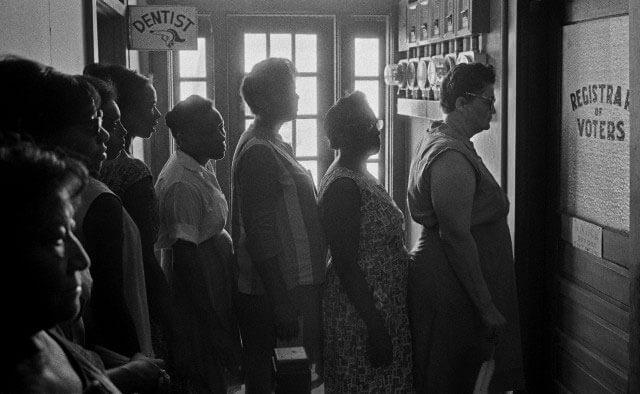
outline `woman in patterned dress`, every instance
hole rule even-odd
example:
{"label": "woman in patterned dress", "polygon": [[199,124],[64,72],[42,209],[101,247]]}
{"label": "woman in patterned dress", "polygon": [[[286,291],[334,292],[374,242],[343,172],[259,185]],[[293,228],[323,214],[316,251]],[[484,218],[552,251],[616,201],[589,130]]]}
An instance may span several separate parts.
{"label": "woman in patterned dress", "polygon": [[107,156],[100,173],[100,178],[121,200],[123,205],[140,231],[145,277],[152,328],[152,333],[155,351],[162,357],[167,357],[167,343],[175,330],[175,312],[171,306],[168,284],[154,253],[154,246],[159,228],[158,205],[151,172],[144,162],[131,156],[128,152],[131,140],[135,137],[148,138],[154,133],[161,115],[156,106],[156,92],[149,79],[134,71],[119,65],[92,64],[85,67],[84,73],[106,81],[114,87],[117,96],[113,105],[118,111],[105,111],[104,126],[111,135],[107,143]]}
{"label": "woman in patterned dress", "polygon": [[332,258],[329,263],[323,300],[324,348],[324,375],[326,392],[333,393],[372,392],[399,393],[413,392],[411,343],[406,303],[406,291],[409,256],[403,241],[403,215],[386,191],[366,169],[366,159],[379,151],[382,125],[369,106],[363,93],[356,91],[338,101],[326,114],[324,126],[333,149],[338,149],[338,155],[321,181],[319,202],[321,219],[330,248]]}

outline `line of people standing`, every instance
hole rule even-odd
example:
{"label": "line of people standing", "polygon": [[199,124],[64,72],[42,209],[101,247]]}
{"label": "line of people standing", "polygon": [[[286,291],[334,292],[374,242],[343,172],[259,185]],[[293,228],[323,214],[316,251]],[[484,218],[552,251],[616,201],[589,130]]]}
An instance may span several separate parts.
{"label": "line of people standing", "polygon": [[[178,103],[165,117],[177,146],[154,184],[148,167],[127,152],[133,137],[149,138],[161,116],[155,105],[155,91],[148,78],[119,66],[89,65],[84,76],[68,76],[28,60],[9,58],[0,61],[0,82],[17,95],[3,102],[3,145],[14,135],[77,160],[87,168],[89,176],[76,175],[81,186],[57,185],[57,191],[67,188],[63,244],[68,247],[61,257],[71,262],[64,272],[79,281],[69,303],[78,306],[27,329],[18,325],[13,335],[20,338],[10,363],[14,387],[29,382],[51,385],[44,370],[21,368],[36,356],[47,355],[53,365],[67,366],[59,375],[83,377],[90,368],[104,392],[150,392],[167,389],[182,393],[226,392],[232,379],[243,375],[247,393],[269,393],[274,387],[271,359],[275,346],[303,345],[327,392],[471,392],[481,362],[493,357],[497,362],[492,392],[522,388],[522,367],[511,242],[506,224],[507,198],[477,155],[469,138],[487,128],[494,112],[494,69],[481,65],[459,65],[444,79],[442,103],[446,118],[426,133],[410,170],[408,197],[412,218],[423,226],[420,241],[411,255],[404,246],[404,215],[366,168],[366,158],[378,152],[383,124],[376,117],[359,91],[341,98],[325,115],[324,130],[337,156],[316,190],[311,174],[296,160],[293,150],[278,133],[284,123],[296,118],[298,97],[295,90],[295,69],[289,60],[272,58],[256,64],[243,80],[240,93],[256,118],[240,138],[233,157],[230,217],[231,236],[226,230],[229,205],[208,162],[223,158],[226,149],[224,120],[211,101],[194,95]],[[4,148],[0,158],[7,171],[27,171],[14,163],[38,156],[23,148]],[[20,346],[44,341],[35,354]],[[36,291],[43,299],[51,295],[43,285]],[[80,379],[83,391],[95,386]],[[28,223],[14,225],[26,234]],[[61,362],[59,348],[63,349],[68,362]]]}

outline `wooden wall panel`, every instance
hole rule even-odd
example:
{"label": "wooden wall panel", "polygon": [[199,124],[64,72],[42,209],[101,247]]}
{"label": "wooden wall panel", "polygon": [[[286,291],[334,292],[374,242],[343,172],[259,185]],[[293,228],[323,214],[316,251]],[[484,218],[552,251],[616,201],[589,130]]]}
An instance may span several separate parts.
{"label": "wooden wall panel", "polygon": [[622,392],[626,389],[627,381],[626,371],[623,370],[609,362],[600,355],[590,350],[582,344],[561,332],[557,332],[559,349],[571,356],[575,363],[580,365],[589,375],[606,387],[611,387],[618,391]]}
{"label": "wooden wall panel", "polygon": [[629,271],[623,267],[580,250],[564,242],[563,249],[562,258],[559,269],[562,274],[567,278],[581,283],[587,286],[597,294],[606,300],[628,306],[629,304]]}
{"label": "wooden wall panel", "polygon": [[583,288],[568,280],[560,278],[557,283],[560,296],[569,300],[577,304],[599,317],[610,323],[615,327],[625,332],[628,330],[629,318],[629,311],[627,307],[621,307],[605,300],[588,290]]}
{"label": "wooden wall panel", "polygon": [[565,300],[560,301],[558,321],[558,325],[564,333],[578,340],[585,345],[588,349],[601,355],[603,359],[611,362],[622,369],[628,368],[628,358],[627,354],[628,338],[628,334],[612,325],[603,319],[576,304]]}
{"label": "wooden wall panel", "polygon": [[562,386],[566,388],[570,392],[584,394],[610,394],[612,391],[606,387],[594,377],[591,375],[567,353],[560,351],[556,374],[560,381]]}

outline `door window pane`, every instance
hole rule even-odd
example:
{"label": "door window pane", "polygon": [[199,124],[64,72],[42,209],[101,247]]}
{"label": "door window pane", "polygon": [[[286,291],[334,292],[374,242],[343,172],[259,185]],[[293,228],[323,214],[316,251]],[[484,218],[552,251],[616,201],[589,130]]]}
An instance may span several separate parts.
{"label": "door window pane", "polygon": [[292,144],[292,122],[290,121],[285,123],[281,126],[280,133],[281,137],[282,136],[284,142],[291,144]]}
{"label": "door window pane", "polygon": [[317,161],[315,160],[305,160],[303,161],[299,161],[300,164],[308,170],[310,171],[314,181],[314,182],[317,187],[318,182],[317,181]]}
{"label": "door window pane", "polygon": [[317,72],[317,38],[315,34],[295,34],[295,65],[298,72]]}
{"label": "door window pane", "polygon": [[206,81],[186,81],[184,82],[180,82],[179,86],[180,92],[180,100],[184,100],[191,95],[198,95],[205,98],[207,97],[206,90]]}
{"label": "door window pane", "polygon": [[379,111],[379,81],[363,80],[355,80],[355,89],[363,92],[366,96],[368,102],[370,106],[374,113],[379,118],[381,117]]}
{"label": "door window pane", "polygon": [[253,116],[253,114],[247,103],[243,99],[244,111],[244,115],[247,116]]}
{"label": "door window pane", "polygon": [[317,81],[316,77],[296,77],[296,91],[299,96],[298,109],[298,114],[305,115],[317,114]]}
{"label": "door window pane", "polygon": [[317,123],[316,119],[298,119],[296,122],[296,156],[317,156]]}
{"label": "door window pane", "polygon": [[372,175],[378,180],[379,178],[379,163],[375,162],[368,162],[367,164],[366,162],[367,171]]}
{"label": "door window pane", "polygon": [[375,38],[355,38],[355,77],[364,76],[379,76],[379,39]]}
{"label": "door window pane", "polygon": [[254,65],[267,58],[266,43],[266,34],[254,34],[246,33],[244,36],[244,69],[245,73],[250,72]]}
{"label": "door window pane", "polygon": [[197,50],[183,50],[179,51],[179,76],[182,78],[189,78],[206,77],[206,51],[205,38],[199,37],[197,40]]}
{"label": "door window pane", "polygon": [[275,57],[284,58],[292,60],[291,53],[292,51],[291,34],[270,34],[270,52],[269,57]]}

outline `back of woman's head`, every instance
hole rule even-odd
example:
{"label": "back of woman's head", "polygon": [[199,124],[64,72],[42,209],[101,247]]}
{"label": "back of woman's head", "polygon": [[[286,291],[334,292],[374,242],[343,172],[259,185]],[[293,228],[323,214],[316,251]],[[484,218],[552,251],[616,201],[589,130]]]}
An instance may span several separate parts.
{"label": "back of woman's head", "polygon": [[210,100],[197,95],[192,95],[187,98],[177,103],[172,110],[165,115],[165,121],[170,130],[173,137],[176,138],[178,132],[187,130],[192,125],[200,120],[209,112],[213,109],[213,102]]}
{"label": "back of woman's head", "polygon": [[338,100],[327,112],[324,119],[324,129],[332,149],[340,149],[348,145],[355,136],[355,129],[360,125],[368,124],[375,116],[367,101],[365,94],[360,91],[354,91]]}
{"label": "back of woman's head", "polygon": [[295,80],[295,68],[293,64],[290,60],[282,58],[268,58],[254,65],[252,69],[244,78],[241,85],[241,95],[253,113],[257,115],[263,115],[271,109],[269,108],[262,108],[263,104],[277,99],[280,94],[286,90],[288,84]]}
{"label": "back of woman's head", "polygon": [[0,134],[5,135],[12,133],[20,133],[24,121],[33,115],[37,108],[37,100],[43,89],[43,80],[53,69],[35,61],[13,56],[5,56],[0,59]]}
{"label": "back of woman's head", "polygon": [[32,236],[37,228],[55,212],[52,208],[55,198],[63,192],[71,198],[80,193],[87,179],[87,171],[83,165],[72,159],[66,158],[61,154],[42,150],[29,143],[24,142],[11,146],[0,147],[0,176],[2,180],[4,192],[0,194],[0,208],[2,212],[3,224],[0,236],[3,253],[7,253],[21,242],[20,238]]}
{"label": "back of woman's head", "polygon": [[31,137],[37,143],[48,143],[60,136],[67,128],[91,118],[100,106],[100,97],[94,87],[82,76],[65,74],[54,71],[50,71],[43,79],[42,83],[38,90],[38,95],[30,100],[27,104],[32,114],[22,122],[20,133]]}
{"label": "back of woman's head", "polygon": [[131,110],[139,100],[141,93],[147,85],[151,83],[149,79],[135,71],[119,65],[92,63],[85,67],[83,73],[112,83],[115,88],[117,95],[117,101],[121,111],[126,112]]}
{"label": "back of woman's head", "polygon": [[487,85],[494,84],[496,79],[495,71],[492,65],[485,65],[481,63],[462,63],[453,67],[444,78],[441,87],[441,104],[444,113],[449,113],[455,110],[455,104],[458,97],[466,97],[468,93],[479,94]]}
{"label": "back of woman's head", "polygon": [[115,88],[113,84],[110,80],[105,80],[89,75],[82,75],[94,88],[97,92],[100,97],[101,105],[109,101],[117,101],[117,94]]}

